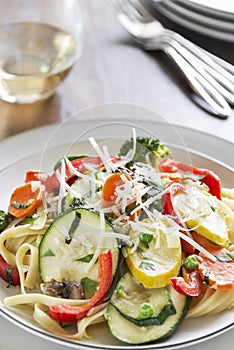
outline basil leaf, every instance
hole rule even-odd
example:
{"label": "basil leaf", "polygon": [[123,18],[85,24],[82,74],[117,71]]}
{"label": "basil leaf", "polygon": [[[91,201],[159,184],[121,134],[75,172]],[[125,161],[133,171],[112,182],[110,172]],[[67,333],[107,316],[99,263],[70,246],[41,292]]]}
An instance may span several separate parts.
{"label": "basil leaf", "polygon": [[75,260],[78,261],[88,263],[89,263],[94,255],[95,254],[89,254],[81,258]]}
{"label": "basil leaf", "polygon": [[39,218],[37,217],[33,217],[35,218],[30,217],[26,217],[20,224],[21,225],[31,224],[37,220]]}
{"label": "basil leaf", "polygon": [[222,254],[220,254],[216,255],[216,257],[219,261],[224,262],[228,262],[234,260],[234,255],[231,251],[230,253]]}
{"label": "basil leaf", "polygon": [[150,260],[151,258],[149,254],[148,254],[143,250],[139,247],[137,247],[137,254],[138,254],[140,258],[147,260]]}
{"label": "basil leaf", "polygon": [[11,207],[12,206],[17,209],[24,208],[28,208],[29,206],[29,204],[27,203],[21,203],[14,201],[11,203]]}
{"label": "basil leaf", "polygon": [[143,261],[139,266],[140,269],[146,270],[155,271],[156,269],[155,265],[152,263]]}
{"label": "basil leaf", "polygon": [[91,292],[95,292],[97,289],[97,282],[87,277],[85,277],[81,279],[81,283],[83,287],[87,290]]}
{"label": "basil leaf", "polygon": [[49,249],[44,253],[43,257],[46,257],[55,256],[55,255],[51,249]]}

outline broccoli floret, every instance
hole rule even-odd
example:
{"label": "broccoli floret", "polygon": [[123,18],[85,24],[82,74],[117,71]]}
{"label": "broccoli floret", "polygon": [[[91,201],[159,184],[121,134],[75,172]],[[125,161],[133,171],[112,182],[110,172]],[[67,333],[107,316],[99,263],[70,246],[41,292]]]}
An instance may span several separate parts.
{"label": "broccoli floret", "polygon": [[[170,155],[170,151],[159,139],[155,139],[148,137],[137,137],[136,140],[136,151],[134,157],[129,165],[128,163],[127,166],[131,166],[133,162],[149,163],[150,160],[152,166],[156,168],[157,168],[157,163],[158,159],[160,159]],[[133,148],[133,137],[129,140],[125,141],[123,145],[121,147],[119,152],[119,156],[126,156],[129,151]]]}
{"label": "broccoli floret", "polygon": [[0,210],[0,234],[7,226],[9,221],[9,217],[4,211]]}

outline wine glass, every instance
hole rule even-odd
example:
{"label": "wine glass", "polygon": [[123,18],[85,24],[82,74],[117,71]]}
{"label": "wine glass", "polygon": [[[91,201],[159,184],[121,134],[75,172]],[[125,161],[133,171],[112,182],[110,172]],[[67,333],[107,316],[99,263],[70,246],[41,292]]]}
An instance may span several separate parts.
{"label": "wine glass", "polygon": [[52,95],[57,87],[69,73],[79,57],[81,52],[81,31],[82,27],[79,0],[0,0],[1,11],[0,12],[0,98],[6,101],[14,103],[31,103],[48,97]]}

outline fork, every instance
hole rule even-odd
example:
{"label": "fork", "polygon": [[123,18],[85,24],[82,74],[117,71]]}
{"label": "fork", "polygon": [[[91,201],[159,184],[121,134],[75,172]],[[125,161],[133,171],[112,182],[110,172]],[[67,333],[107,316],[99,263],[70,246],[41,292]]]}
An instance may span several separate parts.
{"label": "fork", "polygon": [[197,97],[195,100],[200,106],[216,116],[225,119],[231,114],[231,109],[229,103],[234,105],[234,67],[230,64],[199,47],[186,39],[177,33],[164,28],[159,21],[154,18],[147,9],[143,6],[139,0],[112,0],[118,12],[117,17],[121,25],[130,33],[133,40],[146,50],[163,50],[176,64],[186,79],[189,85],[195,93]]}

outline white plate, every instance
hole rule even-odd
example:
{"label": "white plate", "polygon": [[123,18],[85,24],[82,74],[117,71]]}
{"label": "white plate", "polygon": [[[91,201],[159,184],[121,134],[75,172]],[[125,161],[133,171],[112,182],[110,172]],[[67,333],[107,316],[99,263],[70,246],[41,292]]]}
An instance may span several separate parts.
{"label": "white plate", "polygon": [[233,21],[225,21],[225,19],[219,18],[213,18],[208,15],[204,14],[200,14],[190,10],[182,7],[178,4],[167,0],[163,1],[154,0],[153,3],[154,8],[161,14],[175,23],[180,25],[197,33],[227,42],[234,43],[234,36]]}
{"label": "white plate", "polygon": [[[211,3],[209,2],[200,1],[192,0],[178,0],[175,2],[181,5],[179,6],[183,6],[195,12],[195,13],[199,13],[207,16],[208,18],[211,17],[226,21],[233,21],[234,15],[234,11],[226,11],[214,8],[215,7],[209,7],[207,6]],[[225,3],[226,5],[231,4],[231,1],[227,0]]]}
{"label": "white plate", "polygon": [[[214,170],[220,175],[225,186],[232,186],[234,161],[232,156],[234,149],[234,144],[208,134],[177,126],[170,125],[160,121],[138,121],[136,115],[136,119],[125,120],[124,123],[107,123],[106,119],[96,121],[65,123],[58,127],[50,126],[39,128],[13,137],[0,143],[0,148],[4,166],[0,173],[1,190],[0,208],[6,207],[10,191],[23,181],[25,171],[29,169],[43,169],[51,171],[55,161],[63,154],[78,152],[89,152],[91,146],[85,141],[90,135],[103,140],[103,135],[108,135],[108,139],[114,139],[114,149],[121,139],[131,136],[131,127],[135,127],[138,134],[147,134],[158,137],[165,142],[172,144],[173,156],[184,161],[190,161],[195,165],[205,166]],[[1,336],[4,330],[4,338],[0,337],[1,350],[24,349],[25,339],[32,339],[34,349],[39,350],[41,345],[46,344],[47,349],[61,349],[67,347],[78,349],[132,349],[132,346],[119,342],[111,336],[106,327],[97,327],[93,329],[94,338],[90,341],[80,342],[68,341],[50,334],[45,331],[32,320],[31,314],[21,309],[7,309],[1,306],[0,313],[0,320]],[[162,343],[147,345],[137,346],[138,349],[175,349],[196,344],[212,338],[232,329],[234,325],[233,318],[233,311],[229,310],[214,316],[204,317],[192,320],[185,320],[174,335]],[[0,280],[0,299],[15,292],[15,288],[7,288],[4,282]],[[233,336],[233,330],[227,332],[224,339]],[[15,325],[23,329],[20,333]],[[202,349],[203,344],[199,344],[199,349]],[[18,334],[18,338],[11,335]],[[77,149],[77,142],[80,144]],[[29,332],[28,338],[25,336]]]}
{"label": "white plate", "polygon": [[205,1],[203,0],[188,0],[191,2],[199,5],[200,6],[204,7],[221,12],[233,13],[234,15],[234,2],[231,0],[211,0],[203,2]]}
{"label": "white plate", "polygon": [[[228,21],[221,18],[216,18],[206,14],[207,13],[200,13],[191,9],[190,8],[185,6],[184,3],[176,2],[168,0],[163,0],[162,4],[164,5],[167,10],[174,14],[183,19],[183,18],[205,28],[209,28],[213,30],[217,30],[221,32],[234,34],[234,22]],[[234,21],[234,17],[233,15],[233,19]]]}

